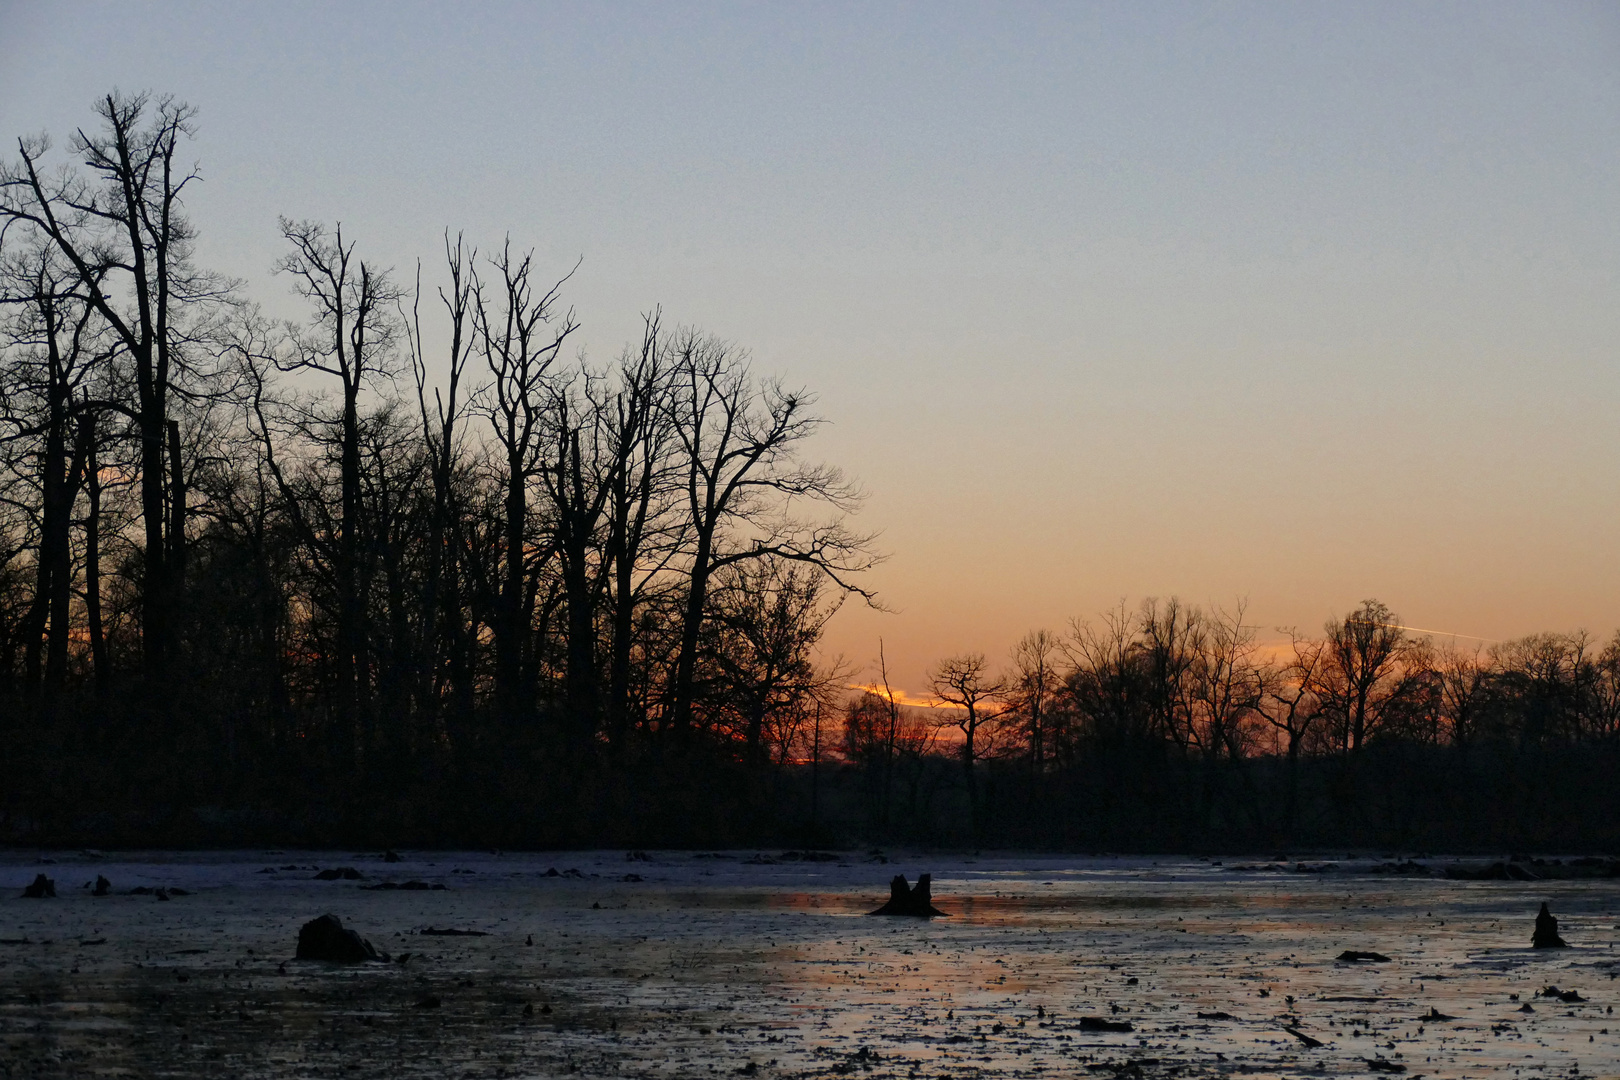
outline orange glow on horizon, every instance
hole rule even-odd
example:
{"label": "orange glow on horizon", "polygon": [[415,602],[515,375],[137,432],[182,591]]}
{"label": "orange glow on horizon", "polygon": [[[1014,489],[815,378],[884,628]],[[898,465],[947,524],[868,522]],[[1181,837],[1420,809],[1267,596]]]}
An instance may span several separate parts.
{"label": "orange glow on horizon", "polygon": [[885,687],[881,684],[849,684],[844,687],[854,693],[866,692],[882,699],[891,699],[895,704],[909,707],[935,709],[940,708],[959,708],[957,706],[931,695],[915,696],[900,688]]}

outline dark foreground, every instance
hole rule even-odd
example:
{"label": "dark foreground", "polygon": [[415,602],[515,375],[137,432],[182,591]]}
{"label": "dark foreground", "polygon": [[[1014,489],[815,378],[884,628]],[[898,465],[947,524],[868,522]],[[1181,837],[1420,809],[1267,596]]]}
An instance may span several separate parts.
{"label": "dark foreground", "polygon": [[[706,1076],[1021,1077],[1614,1075],[1620,1072],[1620,955],[1620,881],[1460,881],[1370,873],[1367,863],[1344,862],[1320,872],[1172,860],[846,856],[821,863],[742,854],[626,856],[625,852],[548,856],[429,855],[386,864],[374,855],[256,852],[203,855],[0,857],[0,1077],[373,1077]],[[390,963],[338,966],[292,960],[300,924],[329,910],[394,956]],[[933,871],[933,898],[949,919],[868,919],[895,872]],[[1529,949],[1533,915],[1548,900],[1572,949]],[[20,900],[21,887],[43,870],[57,881],[57,900]],[[447,886],[437,891],[370,890],[363,886],[410,880]],[[314,880],[316,868],[355,867],[361,879]],[[1338,962],[1345,949],[1384,953],[1389,962]],[[114,885],[106,898],[79,887],[101,873]],[[182,889],[165,902],[134,887]],[[1581,1000],[1544,995],[1551,984]],[[481,936],[425,934],[450,928]]]}

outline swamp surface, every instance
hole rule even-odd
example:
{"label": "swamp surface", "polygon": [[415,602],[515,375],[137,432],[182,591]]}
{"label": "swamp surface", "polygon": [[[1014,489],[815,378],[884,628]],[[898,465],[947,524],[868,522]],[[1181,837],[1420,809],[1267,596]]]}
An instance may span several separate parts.
{"label": "swamp surface", "polygon": [[[1620,879],[1469,881],[1438,876],[1451,859],[1398,866],[1368,857],[1279,861],[795,852],[401,853],[254,851],[217,853],[0,852],[0,1077],[916,1077],[1485,1076],[1620,1076]],[[392,955],[390,962],[343,966],[293,960],[300,925],[327,911]],[[934,901],[950,918],[866,918],[888,896],[890,875],[932,872]],[[1530,949],[1534,914],[1547,900],[1569,949]],[[55,879],[56,899],[20,898],[38,872]],[[1341,962],[1345,950],[1382,953],[1386,962]],[[359,876],[320,880],[317,872],[345,868]],[[111,882],[110,895],[92,896],[98,874]]]}

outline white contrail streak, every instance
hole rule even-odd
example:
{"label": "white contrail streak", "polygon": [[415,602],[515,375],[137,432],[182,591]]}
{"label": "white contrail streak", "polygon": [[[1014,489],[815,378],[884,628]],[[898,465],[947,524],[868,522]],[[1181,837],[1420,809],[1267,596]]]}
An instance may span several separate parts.
{"label": "white contrail streak", "polygon": [[[1398,624],[1385,624],[1394,628],[1417,633],[1472,640],[1491,643],[1503,643],[1503,639],[1495,639],[1457,633],[1448,631],[1420,628]],[[1366,620],[1349,617],[1345,622],[1360,625],[1368,625]]]}
{"label": "white contrail streak", "polygon": [[1501,643],[1502,639],[1494,639],[1463,634],[1447,631],[1436,630],[1397,625],[1396,628],[1412,632],[1472,640],[1491,643]]}

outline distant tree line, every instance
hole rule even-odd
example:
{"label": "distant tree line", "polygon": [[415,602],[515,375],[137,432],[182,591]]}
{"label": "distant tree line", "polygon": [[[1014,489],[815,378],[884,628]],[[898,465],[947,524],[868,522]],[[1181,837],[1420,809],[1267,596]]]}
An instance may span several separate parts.
{"label": "distant tree line", "polygon": [[845,599],[876,603],[862,575],[879,560],[872,538],[851,526],[859,488],[808,454],[819,420],[809,394],[755,373],[738,345],[647,312],[640,337],[607,364],[579,353],[566,269],[549,275],[507,238],[486,251],[446,231],[443,252],[404,276],[374,263],[342,225],[283,219],[277,275],[304,308],[292,321],[267,318],[241,283],[198,266],[184,197],[199,175],[185,157],[195,112],[170,98],[109,94],[59,155],[44,137],[22,138],[0,168],[0,839],[116,843],[668,844],[908,842],[1182,850],[1275,844],[1615,846],[1620,640],[1601,648],[1582,635],[1543,635],[1470,652],[1436,645],[1374,601],[1279,650],[1264,645],[1243,613],[1155,601],[1021,640],[1003,667],[975,654],[943,659],[931,673],[932,708],[903,705],[881,653],[874,679],[817,658],[824,626]]}
{"label": "distant tree line", "polygon": [[1326,623],[1319,636],[1290,632],[1283,647],[1265,645],[1241,604],[1229,611],[1151,599],[1072,626],[1065,636],[1042,630],[1025,635],[999,669],[978,653],[945,658],[932,671],[933,706],[903,706],[884,681],[847,704],[840,750],[861,777],[866,820],[922,837],[1124,848],[1190,849],[1293,844],[1474,848],[1494,846],[1614,848],[1620,797],[1620,634],[1602,646],[1583,633],[1544,634],[1468,649],[1408,629],[1376,599]]}

